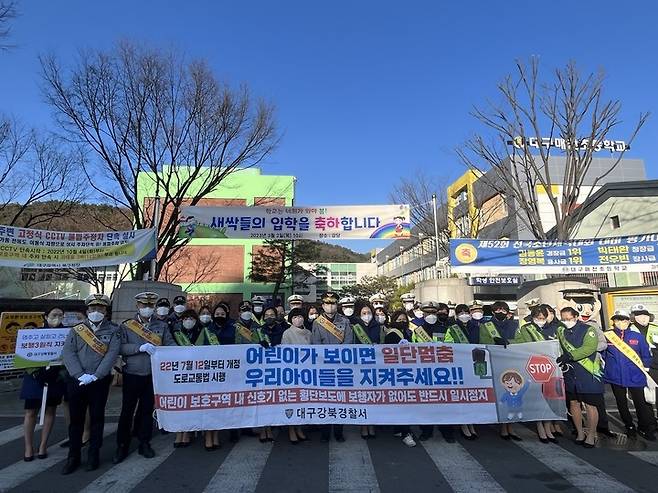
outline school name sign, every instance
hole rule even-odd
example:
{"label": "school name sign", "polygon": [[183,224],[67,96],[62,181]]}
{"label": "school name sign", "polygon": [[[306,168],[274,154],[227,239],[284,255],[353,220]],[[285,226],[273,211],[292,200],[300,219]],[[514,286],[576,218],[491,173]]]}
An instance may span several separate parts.
{"label": "school name sign", "polygon": [[[484,423],[566,419],[561,371],[554,362],[560,351],[556,340],[505,347],[461,344],[282,346],[266,349],[258,345],[244,345],[193,347],[159,347],[151,358],[158,424],[168,431],[183,431],[268,426],[341,423],[346,424],[433,424]],[[532,363],[538,359],[549,363],[552,372],[537,379]]]}

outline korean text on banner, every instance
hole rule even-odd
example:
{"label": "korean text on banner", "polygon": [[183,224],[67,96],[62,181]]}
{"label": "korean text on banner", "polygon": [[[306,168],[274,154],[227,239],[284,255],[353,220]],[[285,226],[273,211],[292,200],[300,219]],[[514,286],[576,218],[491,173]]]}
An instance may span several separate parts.
{"label": "korean text on banner", "polygon": [[564,274],[642,272],[658,270],[658,233],[646,235],[565,241],[450,239],[451,268],[454,272],[484,275],[539,273],[555,273]]}
{"label": "korean text on banner", "polygon": [[153,259],[156,251],[156,240],[155,229],[149,229],[126,231],[96,232],[67,232],[27,229],[9,226],[0,226],[0,266],[6,267],[52,269],[109,266]]}
{"label": "korean text on banner", "polygon": [[179,236],[183,238],[275,239],[402,239],[410,237],[410,209],[408,205],[378,205],[374,206],[336,206],[290,207],[281,206],[263,207],[182,207]]}
{"label": "korean text on banner", "polygon": [[14,355],[15,351],[17,334],[22,329],[32,329],[43,326],[44,321],[42,312],[2,312],[0,315],[0,370],[5,370],[14,368]]}
{"label": "korean text on banner", "polygon": [[16,340],[16,347],[14,361],[14,368],[26,368],[43,367],[61,364],[61,356],[65,341],[71,328],[42,328],[37,330],[19,330]]}
{"label": "korean text on banner", "polygon": [[505,347],[461,344],[281,346],[266,349],[258,345],[244,345],[193,347],[158,347],[151,359],[158,422],[166,431],[182,431],[305,424],[436,424],[481,423],[566,419],[562,373],[554,361],[560,352],[556,340]]}

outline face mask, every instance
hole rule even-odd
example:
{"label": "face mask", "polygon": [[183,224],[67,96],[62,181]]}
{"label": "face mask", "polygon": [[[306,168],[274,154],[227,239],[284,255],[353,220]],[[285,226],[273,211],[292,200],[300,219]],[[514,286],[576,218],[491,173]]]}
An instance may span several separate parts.
{"label": "face mask", "polygon": [[410,311],[413,310],[414,304],[415,303],[404,303],[404,306],[406,311]]}
{"label": "face mask", "polygon": [[541,328],[542,327],[546,324],[546,320],[543,320],[533,319],[533,323],[537,326]]}
{"label": "face mask", "polygon": [[239,317],[243,320],[248,321],[252,319],[252,313],[247,311],[246,312],[242,312]]}
{"label": "face mask", "polygon": [[178,314],[180,314],[184,312],[185,310],[185,305],[175,305],[174,308],[174,312]]}
{"label": "face mask", "polygon": [[450,308],[448,316],[454,318],[455,316],[455,312],[452,308],[451,310]]}
{"label": "face mask", "polygon": [[169,314],[169,307],[163,306],[159,307],[156,310],[157,315],[163,317]]}
{"label": "face mask", "polygon": [[333,304],[323,304],[323,309],[325,313],[330,314],[328,315],[335,314],[337,311],[337,305]]}
{"label": "face mask", "polygon": [[483,318],[484,314],[481,312],[476,312],[472,313],[472,319],[475,320],[480,320]]}
{"label": "face mask", "polygon": [[276,317],[274,317],[268,316],[270,317],[265,317],[264,322],[265,320],[265,324],[270,325],[274,325],[276,322]]}
{"label": "face mask", "polygon": [[206,324],[210,323],[212,319],[211,315],[207,314],[202,314],[204,315],[200,315],[199,319],[202,324]]}
{"label": "face mask", "polygon": [[470,314],[463,313],[457,316],[458,320],[462,322],[462,323],[466,323],[471,320],[471,318]]}
{"label": "face mask", "polygon": [[154,309],[150,307],[144,307],[139,309],[139,313],[142,318],[149,318],[153,315],[154,311]]}
{"label": "face mask", "polygon": [[217,316],[213,318],[214,322],[218,325],[220,325],[220,326],[225,324],[227,318],[224,316]]}
{"label": "face mask", "polygon": [[421,319],[424,317],[424,313],[420,310],[415,310],[414,313],[415,317]]}
{"label": "face mask", "polygon": [[448,319],[448,314],[444,313],[438,313],[438,319],[443,322],[447,321]]}
{"label": "face mask", "polygon": [[386,316],[382,315],[378,315],[376,318],[377,322],[381,324],[384,324],[386,321]]}
{"label": "face mask", "polygon": [[368,324],[372,321],[372,317],[373,318],[371,314],[366,314],[361,316],[361,320],[366,324]]}
{"label": "face mask", "polygon": [[503,321],[507,319],[507,313],[499,312],[495,312],[494,315],[495,319],[499,321]]}
{"label": "face mask", "polygon": [[429,324],[432,325],[436,323],[438,319],[437,315],[433,314],[429,314],[427,315],[426,315],[424,320]]}
{"label": "face mask", "polygon": [[263,312],[263,307],[261,306],[254,306],[253,308],[253,312],[257,314],[259,314]]}
{"label": "face mask", "polygon": [[407,329],[409,325],[408,322],[394,322],[390,324],[392,328],[403,330]]}
{"label": "face mask", "polygon": [[48,317],[47,320],[48,325],[51,327],[56,327],[60,325],[62,320],[60,317]]}
{"label": "face mask", "polygon": [[309,320],[314,321],[316,318],[317,320],[318,314],[311,314],[308,316]]}
{"label": "face mask", "polygon": [[196,321],[193,319],[185,319],[183,322],[183,327],[188,330],[192,329],[196,325]]}
{"label": "face mask", "polygon": [[646,327],[650,322],[650,316],[648,315],[636,315],[634,318],[637,323],[641,326]]}
{"label": "face mask", "polygon": [[373,307],[376,308],[384,308],[384,304],[382,303],[373,303]]}
{"label": "face mask", "polygon": [[354,313],[354,309],[352,308],[344,308],[343,310],[343,314],[348,317],[351,317]]}
{"label": "face mask", "polygon": [[574,327],[576,324],[576,320],[567,320],[569,321],[564,321],[562,322],[565,327],[570,329]]}
{"label": "face mask", "polygon": [[104,319],[105,315],[102,313],[97,311],[93,311],[88,313],[88,319],[93,323],[98,323],[102,321]]}
{"label": "face mask", "polygon": [[304,326],[304,318],[299,316],[296,316],[292,318],[292,325],[295,327],[300,328]]}

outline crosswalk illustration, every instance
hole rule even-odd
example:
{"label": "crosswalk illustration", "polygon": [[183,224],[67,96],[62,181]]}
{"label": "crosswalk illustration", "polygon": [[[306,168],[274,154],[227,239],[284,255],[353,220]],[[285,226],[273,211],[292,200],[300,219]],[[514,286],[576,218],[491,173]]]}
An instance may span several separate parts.
{"label": "crosswalk illustration", "polygon": [[207,453],[199,436],[189,448],[173,449],[173,434],[156,434],[152,442],[157,457],[146,460],[134,451],[121,464],[113,465],[111,461],[116,439],[116,422],[106,422],[100,469],[89,473],[82,468],[70,476],[59,475],[69,450],[56,443],[66,438],[62,424],[55,430],[47,459],[23,461],[22,426],[17,418],[0,420],[0,492],[55,492],[114,493],[134,491],[247,492],[293,492],[361,493],[442,491],[492,493],[511,491],[552,491],[613,492],[656,491],[654,476],[658,477],[658,447],[643,445],[644,450],[615,450],[601,446],[588,450],[578,446],[565,435],[558,444],[541,444],[530,427],[518,426],[515,430],[524,440],[517,443],[498,439],[496,426],[480,426],[480,439],[476,441],[458,439],[456,443],[448,443],[438,434],[412,448],[407,447],[386,427],[378,427],[377,439],[362,440],[357,429],[346,428],[346,442],[321,443],[319,433],[310,433],[311,441],[293,445],[288,442],[286,430],[280,429],[274,442],[261,443],[257,437],[243,436],[236,445],[224,440],[221,450]]}

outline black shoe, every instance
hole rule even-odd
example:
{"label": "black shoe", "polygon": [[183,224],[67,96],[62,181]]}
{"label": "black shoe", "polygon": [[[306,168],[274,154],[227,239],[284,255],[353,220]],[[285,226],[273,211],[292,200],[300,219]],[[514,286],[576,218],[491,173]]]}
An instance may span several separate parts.
{"label": "black shoe", "polygon": [[539,437],[540,442],[546,444],[550,443],[550,440],[547,438],[545,438]]}
{"label": "black shoe", "polygon": [[555,431],[553,432],[554,436],[559,437],[563,437],[563,433],[559,431]]}
{"label": "black shoe", "polygon": [[30,456],[24,456],[24,462],[30,462],[34,460],[34,455]]}
{"label": "black shoe", "polygon": [[155,453],[151,446],[149,442],[143,442],[139,444],[138,451],[139,455],[141,455],[145,458],[149,459],[155,457]]}
{"label": "black shoe", "polygon": [[339,436],[335,436],[335,440],[340,443],[345,442],[345,437],[342,435],[337,435]]}
{"label": "black shoe", "polygon": [[631,427],[626,427],[626,433],[629,438],[633,438],[637,436],[637,429],[633,426],[629,426]]}
{"label": "black shoe", "polygon": [[509,435],[511,440],[521,442],[519,441],[523,441],[523,439],[519,436],[515,434],[510,433]]}
{"label": "black shoe", "polygon": [[638,432],[639,436],[640,436],[646,440],[651,441],[656,441],[656,437],[654,433],[652,432],[647,432],[640,430]]}
{"label": "black shoe", "polygon": [[116,465],[117,464],[122,463],[128,455],[128,451],[129,453],[128,447],[123,446],[119,446],[115,452],[114,457],[113,455],[112,463]]}
{"label": "black shoe", "polygon": [[79,458],[75,458],[69,457],[64,467],[61,472],[62,475],[68,475],[74,472],[80,465],[80,460]]}
{"label": "black shoe", "polygon": [[511,440],[511,436],[508,434],[504,435],[502,434],[501,433],[500,438],[507,441]]}
{"label": "black shoe", "polygon": [[230,437],[230,442],[234,444],[239,442],[240,438],[240,434],[239,433],[235,433],[232,431],[231,430]]}
{"label": "black shoe", "polygon": [[48,454],[47,452],[43,454],[38,454],[37,457],[38,459],[43,460],[48,458]]}
{"label": "black shoe", "polygon": [[91,453],[89,454],[85,469],[88,472],[97,470],[99,467],[100,462],[98,453],[97,452],[95,453]]}
{"label": "black shoe", "polygon": [[580,440],[576,439],[575,442],[578,445],[584,445],[585,441],[585,439]]}
{"label": "black shoe", "polygon": [[557,444],[559,443],[557,439],[558,438],[552,437],[548,437],[548,441],[551,443]]}
{"label": "black shoe", "polygon": [[608,428],[597,428],[597,432],[599,435],[603,435],[609,438],[613,438],[613,439],[617,437],[617,434],[613,432]]}
{"label": "black shoe", "polygon": [[420,437],[419,435],[419,440],[422,441],[426,441],[433,437],[432,436],[431,434],[423,433],[421,433]]}

